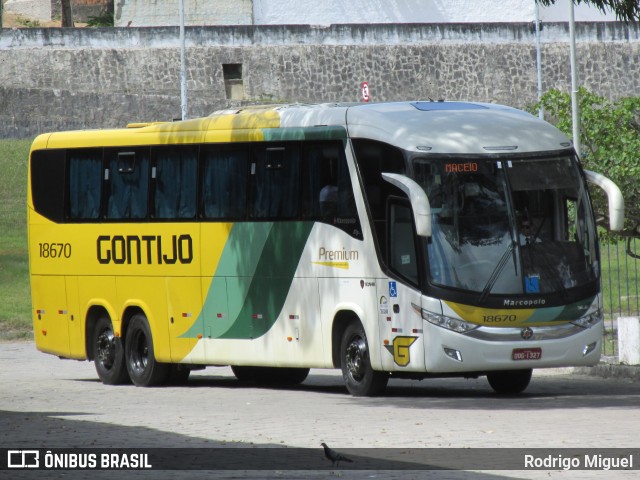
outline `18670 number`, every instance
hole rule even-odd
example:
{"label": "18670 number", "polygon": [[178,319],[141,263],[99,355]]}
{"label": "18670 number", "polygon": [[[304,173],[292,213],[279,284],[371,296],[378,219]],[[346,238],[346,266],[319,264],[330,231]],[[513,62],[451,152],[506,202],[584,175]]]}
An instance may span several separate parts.
{"label": "18670 number", "polygon": [[70,243],[48,243],[39,243],[39,256],[42,258],[71,258],[72,249]]}

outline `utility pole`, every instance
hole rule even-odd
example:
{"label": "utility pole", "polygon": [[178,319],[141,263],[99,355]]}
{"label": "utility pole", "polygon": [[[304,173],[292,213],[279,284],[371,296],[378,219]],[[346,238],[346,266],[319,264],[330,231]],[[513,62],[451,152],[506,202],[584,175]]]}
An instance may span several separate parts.
{"label": "utility pole", "polygon": [[71,0],[61,0],[61,27],[67,27],[71,28],[74,27]]}
{"label": "utility pole", "polygon": [[180,70],[181,92],[181,116],[182,120],[187,120],[187,90],[186,67],[185,37],[184,12],[184,0],[179,0],[180,20]]}
{"label": "utility pole", "polygon": [[578,96],[578,75],[576,63],[575,27],[574,5],[573,0],[569,2],[570,8],[569,28],[570,32],[570,53],[571,75],[571,92],[573,141],[574,147],[579,157],[581,156],[580,133],[580,118]]}
{"label": "utility pole", "polygon": [[[535,22],[536,40],[536,44],[537,86],[538,88],[537,97],[539,103],[541,101],[542,93],[542,73],[541,56],[540,23],[539,6],[537,2],[535,2]],[[538,111],[538,115],[540,119],[544,119],[544,111],[542,106],[540,106]]]}

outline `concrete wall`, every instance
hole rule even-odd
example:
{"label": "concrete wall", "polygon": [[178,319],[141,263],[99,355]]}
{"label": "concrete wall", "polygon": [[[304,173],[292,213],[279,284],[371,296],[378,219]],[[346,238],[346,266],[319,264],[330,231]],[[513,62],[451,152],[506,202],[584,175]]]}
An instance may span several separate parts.
{"label": "concrete wall", "polygon": [[[60,19],[61,15],[61,0],[6,0],[4,5],[6,13],[10,13],[17,14],[27,19],[42,21],[50,21],[54,19]],[[73,17],[75,22],[86,22],[89,17],[101,15],[107,9],[113,7],[113,0],[72,0]]]}
{"label": "concrete wall", "polygon": [[26,18],[40,21],[43,20],[51,20],[52,12],[50,1],[42,0],[6,0],[4,3],[4,12],[7,13],[17,14]]}
{"label": "concrete wall", "polygon": [[[185,25],[245,25],[253,23],[253,0],[184,0]],[[114,0],[114,20],[116,26],[172,26],[179,25],[179,4],[177,0]]]}
{"label": "concrete wall", "polygon": [[[280,102],[359,101],[359,83],[368,80],[373,101],[434,98],[495,102],[521,107],[535,102],[537,93],[535,37],[532,25],[476,24],[440,25],[376,25],[195,27],[187,28],[188,96],[190,117],[206,115],[217,109],[245,103]],[[129,122],[169,120],[180,116],[179,55],[178,29],[174,27],[149,28],[81,29],[20,29],[0,31],[0,137],[22,137],[59,129],[120,127]],[[577,48],[581,84],[611,98],[640,94],[640,27],[615,23],[577,24]],[[546,24],[543,30],[542,56],[544,89],[557,88],[569,91],[570,80],[567,24]],[[239,64],[242,78],[225,78],[225,71],[237,72]],[[240,99],[227,99],[227,93],[241,91]]]}
{"label": "concrete wall", "polygon": [[[254,19],[256,24],[313,24],[326,25],[336,23],[509,23],[531,22],[535,21],[535,7],[534,0],[372,0],[254,0]],[[557,0],[556,6],[548,7],[540,7],[540,20],[552,22],[568,21],[569,0]],[[615,20],[615,16],[611,14],[605,15],[596,8],[582,4],[575,7],[575,21],[596,21]]]}
{"label": "concrete wall", "polygon": [[[236,25],[245,24],[268,25],[326,25],[343,23],[510,23],[533,22],[535,18],[535,0],[347,0],[213,0],[206,2],[194,0],[185,0],[185,25]],[[115,0],[116,12],[115,18],[116,26],[127,26],[130,21],[132,26],[159,26],[178,25],[177,0]],[[569,0],[558,0],[553,7],[540,7],[540,20],[549,22],[568,21]],[[575,6],[575,21],[613,21],[616,17],[612,14],[604,14],[596,8],[583,4]]]}

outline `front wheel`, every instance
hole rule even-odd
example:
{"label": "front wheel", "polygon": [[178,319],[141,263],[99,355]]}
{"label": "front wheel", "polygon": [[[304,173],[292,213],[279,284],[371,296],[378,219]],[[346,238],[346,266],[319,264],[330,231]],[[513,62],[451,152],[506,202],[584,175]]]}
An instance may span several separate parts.
{"label": "front wheel", "polygon": [[522,370],[499,371],[490,373],[487,374],[487,380],[496,393],[504,395],[509,395],[518,394],[524,391],[529,384],[532,376],[532,369],[526,369]]}
{"label": "front wheel", "polygon": [[127,370],[131,379],[136,386],[154,386],[162,384],[167,379],[170,365],[158,362],[155,358],[151,332],[148,322],[145,316],[138,314],[132,317],[127,331],[125,343],[125,354]]}
{"label": "front wheel", "polygon": [[97,374],[102,383],[109,385],[115,385],[127,383],[129,379],[125,361],[124,349],[120,338],[117,338],[114,333],[112,323],[108,316],[102,316],[98,320],[93,331],[92,341],[94,362]]}
{"label": "front wheel", "polygon": [[342,374],[347,389],[353,396],[373,396],[382,392],[386,387],[388,380],[388,374],[385,372],[374,371],[371,365],[368,345],[366,335],[363,326],[358,322],[353,322],[347,328],[343,334],[340,353]]}

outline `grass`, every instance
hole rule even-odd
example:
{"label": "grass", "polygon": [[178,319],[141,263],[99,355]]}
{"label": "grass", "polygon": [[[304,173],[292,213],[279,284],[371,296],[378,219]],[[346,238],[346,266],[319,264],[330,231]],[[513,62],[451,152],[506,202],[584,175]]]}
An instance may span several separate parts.
{"label": "grass", "polygon": [[[602,277],[603,297],[606,316],[614,319],[620,316],[638,316],[640,287],[638,280],[640,273],[640,261],[626,254],[626,241],[621,241],[617,243],[601,245],[602,267]],[[632,246],[635,241],[636,246],[635,251],[640,253],[640,242],[633,239]]]}
{"label": "grass", "polygon": [[31,140],[0,140],[0,340],[11,340],[32,338],[30,289],[29,285],[26,216],[27,161]]}
{"label": "grass", "polygon": [[[605,243],[601,244],[602,268],[602,284],[605,320],[605,334],[603,346],[603,354],[610,356],[617,356],[617,318],[623,316],[637,316],[639,312],[639,300],[640,287],[638,280],[640,273],[640,260],[627,255],[626,251],[627,247],[626,240],[615,243]],[[632,251],[640,255],[640,241],[632,240]]]}

